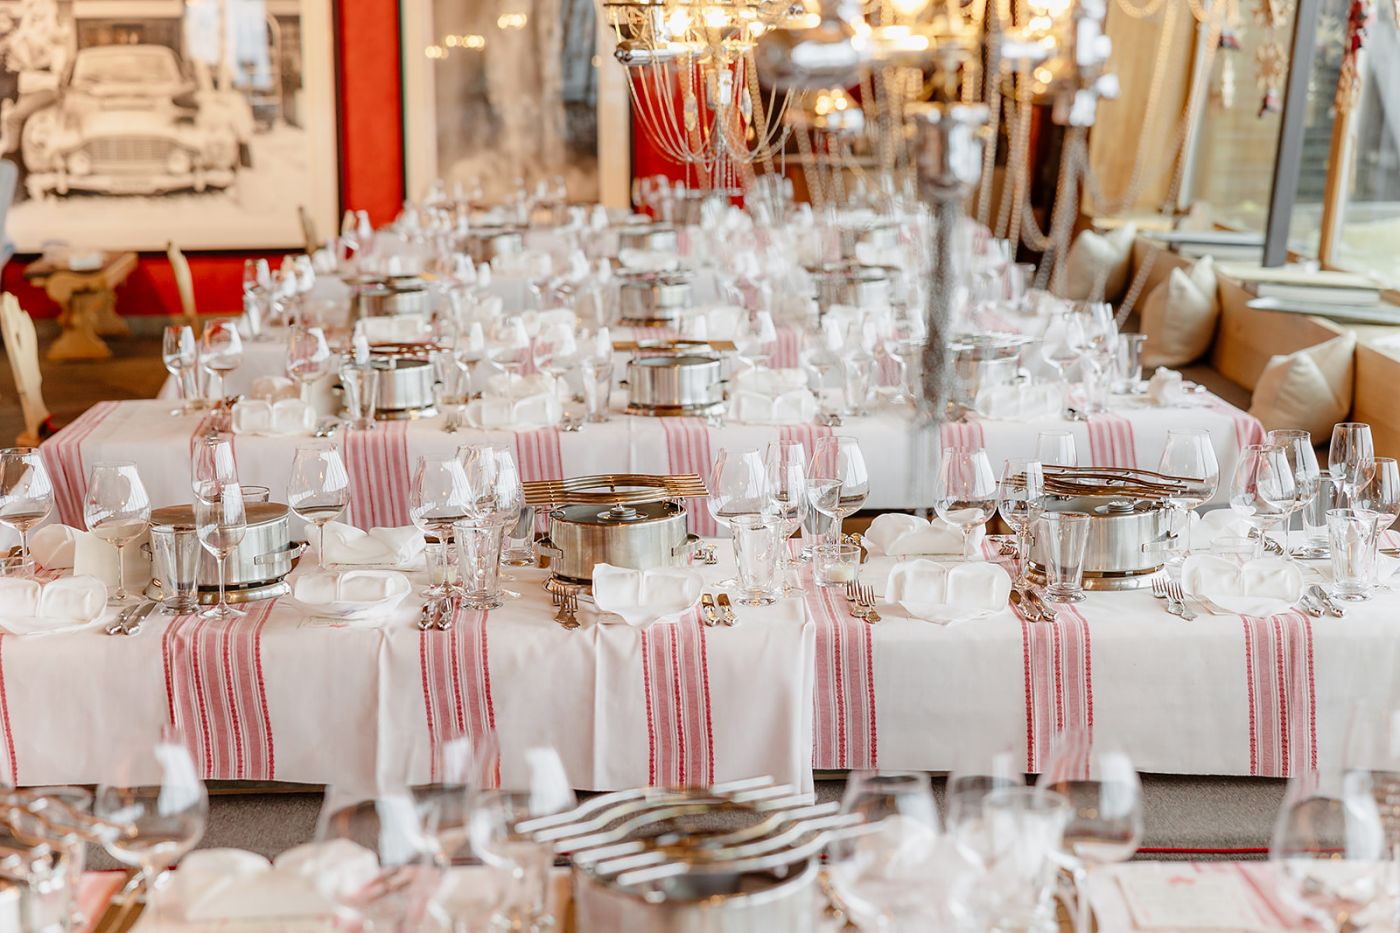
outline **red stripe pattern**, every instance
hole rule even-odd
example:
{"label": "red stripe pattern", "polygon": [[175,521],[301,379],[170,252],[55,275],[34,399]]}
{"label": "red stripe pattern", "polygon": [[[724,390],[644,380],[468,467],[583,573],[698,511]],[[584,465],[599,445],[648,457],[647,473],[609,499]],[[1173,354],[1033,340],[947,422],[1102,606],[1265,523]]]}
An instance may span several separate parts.
{"label": "red stripe pattern", "polygon": [[1027,752],[1026,767],[1027,773],[1038,773],[1048,760],[1057,736],[1068,731],[1083,735],[1091,743],[1094,718],[1092,679],[1092,657],[1089,627],[1083,615],[1071,605],[1055,605],[1056,621],[1029,621],[1016,609],[1022,628]]}
{"label": "red stripe pattern", "polygon": [[86,472],[81,447],[82,443],[95,432],[109,414],[117,408],[118,402],[98,402],[69,425],[42,444],[41,453],[54,487],[56,505],[60,519],[65,524],[79,528],[84,527],[83,502],[86,491]]}
{"label": "red stripe pattern", "polygon": [[350,493],[349,516],[351,523],[363,531],[377,527],[401,527],[410,524],[408,492],[412,474],[407,439],[408,421],[385,421],[377,424],[372,431],[350,430],[345,433],[344,455],[351,486]]}
{"label": "red stripe pattern", "polygon": [[802,331],[789,326],[780,326],[775,328],[776,338],[775,350],[770,360],[770,367],[776,369],[791,369],[799,367],[802,344]]}
{"label": "red stripe pattern", "polygon": [[868,769],[878,767],[878,741],[872,632],[869,624],[850,615],[848,605],[835,589],[814,586],[809,579],[806,606],[816,625],[815,653],[816,665],[814,690],[813,767],[820,769]]}
{"label": "red stripe pattern", "polygon": [[802,444],[804,455],[804,460],[810,462],[818,440],[823,437],[829,437],[833,435],[831,426],[819,425],[814,422],[804,424],[779,426],[779,438],[781,442]]}
{"label": "red stripe pattern", "polygon": [[560,430],[556,427],[546,427],[533,430],[517,431],[514,435],[514,446],[517,466],[522,482],[531,482],[562,479],[564,475],[560,445]]}
{"label": "red stripe pattern", "polygon": [[956,421],[943,423],[940,428],[941,448],[973,451],[985,448],[985,443],[982,423],[975,421]]}
{"label": "red stripe pattern", "polygon": [[1090,454],[1090,466],[1106,466],[1128,468],[1137,468],[1137,460],[1134,434],[1131,421],[1124,416],[1110,413],[1097,413],[1089,416],[1088,427]]}
{"label": "red stripe pattern", "polygon": [[448,631],[431,630],[420,633],[420,664],[428,737],[432,763],[432,781],[440,780],[439,768],[441,747],[452,739],[464,737],[474,746],[495,730],[494,707],[490,681],[487,613],[463,608],[459,604],[452,627]]}
{"label": "red stripe pattern", "polygon": [[1288,611],[1263,618],[1241,615],[1245,644],[1245,660],[1249,702],[1250,775],[1283,778],[1317,769],[1317,750],[1314,663],[1311,620],[1302,612]]}
{"label": "red stripe pattern", "polygon": [[1266,433],[1260,421],[1252,415],[1213,395],[1208,395],[1207,399],[1208,407],[1212,410],[1230,418],[1234,428],[1237,446],[1241,450],[1246,446],[1265,443]]}
{"label": "red stripe pattern", "polygon": [[251,605],[244,617],[227,620],[204,619],[195,614],[177,616],[165,630],[162,646],[169,721],[185,735],[191,755],[206,780],[273,780],[276,776],[274,735],[266,697],[261,650],[262,632],[276,600]]}
{"label": "red stripe pattern", "polygon": [[[682,474],[693,473],[708,481],[712,463],[709,429],[705,419],[688,417],[665,417],[659,419],[665,432],[667,445],[668,469],[671,474]],[[718,536],[718,525],[701,500],[687,500],[689,531],[704,538]]]}
{"label": "red stripe pattern", "polygon": [[710,784],[714,782],[714,742],[705,629],[696,610],[689,610],[673,624],[655,624],[641,632],[643,684],[647,722],[649,784],[659,786]]}
{"label": "red stripe pattern", "polygon": [[0,768],[4,768],[3,774],[7,775],[10,786],[20,786],[19,769],[14,744],[9,711],[4,664],[4,650],[7,636],[0,634],[0,741],[4,742],[0,750]]}

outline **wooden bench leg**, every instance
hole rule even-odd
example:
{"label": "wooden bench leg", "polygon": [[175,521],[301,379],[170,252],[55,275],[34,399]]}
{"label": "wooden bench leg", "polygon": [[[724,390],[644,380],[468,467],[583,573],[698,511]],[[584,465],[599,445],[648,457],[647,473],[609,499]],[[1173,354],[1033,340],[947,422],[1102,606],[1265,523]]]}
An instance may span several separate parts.
{"label": "wooden bench leg", "polygon": [[[58,362],[109,359],[112,355],[112,351],[95,331],[97,308],[104,300],[103,294],[94,292],[73,292],[64,303],[59,320],[62,332],[50,347],[46,355],[49,360]],[[106,292],[106,300],[110,302],[111,294]]]}

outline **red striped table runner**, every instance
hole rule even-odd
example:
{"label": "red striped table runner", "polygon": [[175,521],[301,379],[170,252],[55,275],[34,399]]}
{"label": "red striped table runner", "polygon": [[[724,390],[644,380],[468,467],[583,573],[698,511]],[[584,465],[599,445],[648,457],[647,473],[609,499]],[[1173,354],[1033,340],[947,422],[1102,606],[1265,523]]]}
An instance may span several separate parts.
{"label": "red striped table runner", "polygon": [[1245,673],[1248,692],[1250,775],[1266,777],[1289,777],[1315,769],[1317,765],[1317,727],[1312,624],[1307,615],[1297,611],[1287,611],[1264,618],[1241,615],[1244,639]]}
{"label": "red striped table runner", "polygon": [[1012,606],[1021,622],[1026,722],[1027,773],[1039,773],[1046,763],[1058,737],[1068,733],[1085,736],[1085,742],[1092,742],[1094,715],[1092,672],[1092,648],[1089,627],[1083,615],[1070,604],[1055,604],[1056,619],[1052,622],[1027,620],[1018,607]]}
{"label": "red striped table runner", "polygon": [[377,423],[373,430],[347,430],[344,435],[343,452],[350,483],[349,521],[363,531],[378,527],[402,527],[410,523],[408,498],[413,466],[410,460],[407,437],[409,421],[386,421]]}
{"label": "red striped table runner", "polygon": [[878,767],[878,742],[872,626],[850,615],[848,603],[837,589],[818,587],[811,581],[808,568],[803,574],[808,588],[804,600],[816,627],[815,651],[816,667],[814,684],[813,767],[820,769],[865,769]]}
{"label": "red striped table runner", "polygon": [[[713,462],[708,425],[704,419],[691,417],[664,417],[659,419],[666,437],[668,470],[671,474],[695,473],[707,482]],[[686,501],[689,531],[701,537],[714,537],[718,535],[718,526],[703,500],[692,499]]]}
{"label": "red striped table runner", "polygon": [[705,628],[696,608],[683,613],[675,623],[656,623],[642,631],[640,644],[647,729],[649,785],[713,784],[715,771],[713,725]]}
{"label": "red striped table runner", "polygon": [[[464,737],[474,747],[495,730],[495,718],[490,675],[487,612],[463,608],[458,604],[452,627],[448,631],[431,630],[420,632],[420,667],[433,781],[438,781],[442,747],[451,740]],[[499,782],[499,769],[493,777]]]}
{"label": "red striped table runner", "polygon": [[60,519],[65,524],[76,527],[84,527],[83,502],[86,491],[86,470],[81,446],[119,405],[116,401],[108,401],[95,404],[65,428],[43,443],[40,450],[54,487],[56,505]]}
{"label": "red striped table runner", "polygon": [[1088,431],[1090,451],[1090,459],[1087,466],[1102,466],[1134,469],[1138,466],[1134,435],[1131,420],[1122,415],[1104,412],[1088,415]]}

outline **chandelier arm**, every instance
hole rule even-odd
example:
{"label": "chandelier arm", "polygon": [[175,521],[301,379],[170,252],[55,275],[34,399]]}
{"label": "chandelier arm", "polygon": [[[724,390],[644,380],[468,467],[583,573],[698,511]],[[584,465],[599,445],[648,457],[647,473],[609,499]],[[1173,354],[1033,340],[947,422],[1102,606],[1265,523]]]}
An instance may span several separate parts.
{"label": "chandelier arm", "polygon": [[988,62],[984,77],[984,98],[989,107],[990,138],[984,146],[982,171],[978,188],[976,215],[978,222],[986,226],[990,217],[995,160],[1000,138],[1001,100],[1002,96],[995,86],[1001,71],[1000,50],[1001,18],[999,9],[993,5],[987,24],[988,38]]}

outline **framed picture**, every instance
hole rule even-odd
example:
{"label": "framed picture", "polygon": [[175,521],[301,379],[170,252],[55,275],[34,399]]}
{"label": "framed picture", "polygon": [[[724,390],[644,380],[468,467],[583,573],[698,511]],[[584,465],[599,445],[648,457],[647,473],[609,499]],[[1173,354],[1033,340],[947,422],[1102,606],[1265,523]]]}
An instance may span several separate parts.
{"label": "framed picture", "polygon": [[19,180],[5,230],[21,252],[40,251],[47,242],[64,240],[76,248],[159,250],[172,241],[185,250],[294,248],[305,243],[300,207],[326,235],[334,229],[338,212],[333,30],[329,0],[0,0],[0,152],[19,166]]}
{"label": "framed picture", "polygon": [[625,206],[630,198],[630,114],[625,73],[612,59],[614,37],[593,0],[420,0],[402,5],[407,190],[411,197],[421,197],[436,179],[462,184],[496,202],[511,196],[518,178],[532,184],[564,177],[569,200]]}

